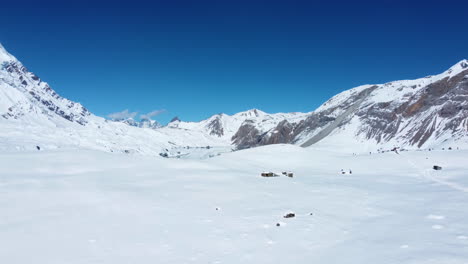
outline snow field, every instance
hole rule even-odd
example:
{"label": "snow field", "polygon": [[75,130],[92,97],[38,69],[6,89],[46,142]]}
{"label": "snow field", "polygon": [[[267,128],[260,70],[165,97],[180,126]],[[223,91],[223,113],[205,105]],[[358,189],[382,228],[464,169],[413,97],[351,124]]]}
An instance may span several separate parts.
{"label": "snow field", "polygon": [[[61,150],[5,153],[0,154],[0,257],[4,263],[259,263],[281,263],[286,261],[300,263],[466,263],[468,259],[468,211],[464,210],[468,201],[467,193],[448,184],[440,183],[427,176],[435,162],[444,169],[431,175],[460,186],[466,186],[467,151],[404,152],[399,155],[392,153],[353,156],[349,153],[339,153],[311,148],[305,149],[288,145],[273,145],[226,154],[207,160],[183,160],[78,150]],[[265,178],[259,175],[264,170],[278,171],[289,170],[294,172],[294,178],[283,177]],[[353,175],[339,173],[341,169],[353,169]],[[287,212],[295,212],[295,218],[282,218]]]}

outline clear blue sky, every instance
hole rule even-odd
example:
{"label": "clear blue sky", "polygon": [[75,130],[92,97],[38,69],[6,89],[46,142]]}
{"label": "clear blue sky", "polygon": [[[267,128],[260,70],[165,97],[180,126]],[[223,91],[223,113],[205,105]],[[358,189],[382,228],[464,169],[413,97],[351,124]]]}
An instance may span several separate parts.
{"label": "clear blue sky", "polygon": [[182,120],[197,121],[221,112],[230,114],[252,108],[257,108],[269,112],[311,111],[336,93],[362,84],[387,82],[397,79],[409,79],[439,73],[464,58],[468,58],[468,1],[349,1],[176,1],[58,1],[1,1],[0,42],[30,69],[50,84],[60,94],[72,100],[80,102],[96,114],[102,116],[127,109],[141,113],[162,109],[167,111],[154,119],[164,122],[177,114]]}

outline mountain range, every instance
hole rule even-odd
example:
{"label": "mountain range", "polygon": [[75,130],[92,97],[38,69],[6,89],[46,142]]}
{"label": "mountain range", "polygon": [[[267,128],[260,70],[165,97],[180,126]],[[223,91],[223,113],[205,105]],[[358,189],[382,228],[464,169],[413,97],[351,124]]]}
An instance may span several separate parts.
{"label": "mountain range", "polygon": [[75,148],[96,149],[106,151],[182,157],[203,148],[206,155],[212,156],[222,152],[273,144],[296,144],[304,147],[324,145],[357,151],[375,151],[379,149],[398,147],[415,149],[451,146],[468,146],[468,60],[462,60],[443,73],[414,80],[405,80],[373,85],[365,85],[347,90],[333,97],[313,111],[306,113],[281,113],[269,114],[257,109],[253,109],[232,115],[217,114],[199,122],[184,122],[177,117],[164,126],[149,118],[136,121],[132,119],[110,120],[94,115],[81,104],[62,97],[0,45],[0,149],[19,151],[38,149]]}

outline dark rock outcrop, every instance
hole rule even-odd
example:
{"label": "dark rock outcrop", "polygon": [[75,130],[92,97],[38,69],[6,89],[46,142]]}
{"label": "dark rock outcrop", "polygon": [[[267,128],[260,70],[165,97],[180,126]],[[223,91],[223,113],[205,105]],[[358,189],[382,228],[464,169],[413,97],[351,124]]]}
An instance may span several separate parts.
{"label": "dark rock outcrop", "polygon": [[210,131],[210,135],[214,135],[220,137],[224,135],[224,131],[222,123],[219,115],[217,115],[207,126],[207,127]]}

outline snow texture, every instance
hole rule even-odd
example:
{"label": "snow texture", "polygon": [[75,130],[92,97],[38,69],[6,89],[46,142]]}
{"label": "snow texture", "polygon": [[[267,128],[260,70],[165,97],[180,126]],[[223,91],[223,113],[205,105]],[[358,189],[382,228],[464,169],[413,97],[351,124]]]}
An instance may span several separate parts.
{"label": "snow texture", "polygon": [[[305,149],[290,145],[272,145],[227,154],[207,160],[186,160],[116,154],[94,151],[66,149],[9,153],[0,153],[0,258],[3,263],[183,263],[386,263],[468,263],[468,226],[466,206],[468,202],[467,151],[416,151],[393,153],[352,155],[346,152],[335,152],[313,147]],[[291,170],[295,173],[294,179],[283,176],[270,178],[260,177],[260,172]],[[440,171],[432,171],[433,164],[440,164],[444,169]],[[295,212],[295,218],[282,218],[287,212]],[[340,169],[353,170],[352,174],[341,174]]]}

